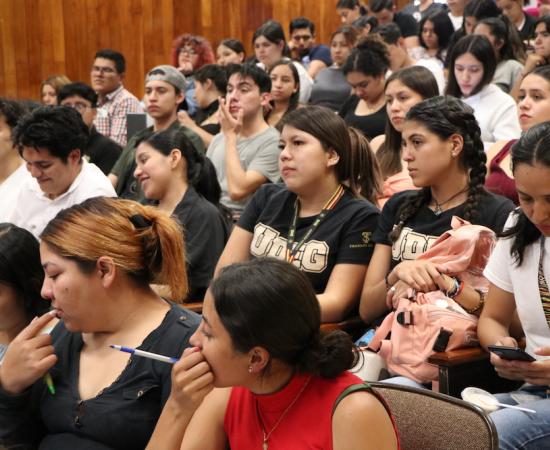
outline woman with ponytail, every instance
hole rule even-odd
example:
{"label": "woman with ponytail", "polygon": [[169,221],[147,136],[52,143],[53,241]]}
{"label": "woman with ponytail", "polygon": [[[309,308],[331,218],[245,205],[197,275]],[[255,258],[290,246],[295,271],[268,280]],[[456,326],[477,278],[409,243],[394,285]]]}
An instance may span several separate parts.
{"label": "woman with ponytail", "polygon": [[[480,131],[471,108],[456,98],[442,96],[422,101],[409,110],[402,130],[403,158],[417,191],[404,191],[394,195],[385,205],[381,214],[378,227],[373,239],[376,245],[365,281],[360,306],[360,314],[364,321],[369,323],[387,313],[386,299],[389,289],[400,298],[411,288],[419,292],[429,292],[438,289],[449,291],[455,280],[437,270],[435,266],[427,261],[415,261],[442,233],[450,229],[452,216],[458,216],[474,224],[484,225],[497,232],[501,230],[508,214],[514,207],[510,200],[488,193],[483,187],[486,170],[486,160]],[[478,292],[466,285],[454,299],[468,311],[479,312],[482,306],[482,300]]]}
{"label": "woman with ponytail", "polygon": [[[189,339],[198,325],[198,316],[158,296],[149,285],[167,285],[176,299],[185,298],[187,287],[184,260],[184,246],[179,224],[157,209],[126,200],[96,197],[62,211],[49,223],[41,234],[40,255],[45,274],[41,295],[51,302],[53,311],[36,318],[10,343],[0,368],[0,446],[9,448],[76,449],[143,449],[149,440],[171,387],[171,365],[113,350],[108,345],[114,344],[178,358],[189,345]],[[39,333],[54,315],[61,319],[49,336]],[[46,376],[51,380],[47,384],[42,380]]]}
{"label": "woman with ponytail", "polygon": [[189,287],[187,298],[191,301],[202,300],[213,275],[216,264],[227,241],[231,221],[229,213],[219,203],[221,191],[214,168],[210,160],[196,150],[181,130],[171,129],[155,133],[144,141],[140,143],[136,151],[136,169],[134,173],[147,199],[158,202],[158,208],[168,214],[176,217],[183,226]]}
{"label": "woman with ponytail", "polygon": [[482,345],[486,348],[490,345],[518,346],[511,327],[513,318],[518,316],[526,339],[525,351],[535,359],[531,362],[507,361],[492,353],[490,360],[500,377],[525,382],[518,391],[497,395],[500,402],[512,405],[518,405],[534,410],[537,414],[527,414],[506,408],[490,413],[497,429],[500,448],[506,450],[518,449],[533,450],[550,448],[550,440],[547,425],[550,419],[550,400],[548,396],[550,381],[550,315],[548,311],[550,272],[550,122],[544,122],[534,126],[521,137],[511,150],[511,166],[519,197],[519,207],[510,216],[506,224],[506,229],[498,241],[485,270],[484,274],[490,283],[486,304],[478,325],[478,334]]}
{"label": "woman with ponytail", "polygon": [[[224,449],[229,447],[242,450],[277,448],[282,449],[387,450],[399,448],[398,438],[388,408],[379,394],[347,370],[353,366],[356,357],[350,337],[340,331],[321,335],[319,302],[306,276],[292,264],[269,258],[239,263],[224,268],[213,282],[205,298],[201,325],[191,340],[197,351],[186,356],[175,365],[170,407],[164,410],[149,449]],[[190,421],[189,409],[197,409]]]}
{"label": "woman with ponytail", "polygon": [[217,268],[256,257],[273,257],[291,262],[305,272],[312,283],[320,303],[322,322],[341,321],[357,306],[363,279],[372,251],[370,237],[376,228],[378,211],[372,203],[376,200],[380,187],[377,163],[365,138],[356,131],[350,131],[343,120],[330,109],[316,105],[292,111],[284,117],[281,133],[279,167],[284,184],[267,184],[261,187],[251,199],[235,228],[221,257]]}
{"label": "woman with ponytail", "polygon": [[501,88],[505,92],[509,94],[520,76],[524,68],[523,64],[526,58],[526,54],[520,37],[517,30],[505,15],[497,18],[487,18],[478,22],[474,30],[474,34],[483,35],[487,37],[495,52],[497,65],[495,71],[492,82]]}

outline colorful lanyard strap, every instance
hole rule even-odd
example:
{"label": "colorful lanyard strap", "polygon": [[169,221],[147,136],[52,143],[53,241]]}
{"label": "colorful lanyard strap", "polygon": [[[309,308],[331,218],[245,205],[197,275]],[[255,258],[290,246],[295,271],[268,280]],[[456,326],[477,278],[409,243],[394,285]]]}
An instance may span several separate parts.
{"label": "colorful lanyard strap", "polygon": [[541,236],[541,245],[539,262],[538,273],[538,282],[539,292],[543,309],[548,326],[550,327],[550,294],[543,270],[543,265],[545,244],[545,240],[544,236]]}
{"label": "colorful lanyard strap", "polygon": [[288,262],[292,262],[295,258],[295,256],[303,244],[310,239],[312,235],[326,216],[330,210],[334,208],[345,192],[343,185],[339,185],[336,190],[325,204],[320,213],[306,231],[302,239],[294,246],[298,218],[300,206],[297,198],[294,204],[294,216],[288,233],[286,251],[286,258]]}

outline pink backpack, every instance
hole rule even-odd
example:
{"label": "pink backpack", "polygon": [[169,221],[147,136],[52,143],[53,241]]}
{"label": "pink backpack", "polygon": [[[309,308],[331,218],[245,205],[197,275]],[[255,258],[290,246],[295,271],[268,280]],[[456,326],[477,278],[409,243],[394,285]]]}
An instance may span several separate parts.
{"label": "pink backpack", "polygon": [[[388,314],[377,330],[369,345],[370,350],[378,351],[386,363],[390,373],[405,376],[421,383],[437,380],[438,368],[426,361],[433,353],[478,345],[477,334],[477,317],[468,313],[456,302],[439,290],[426,293],[417,293],[414,299],[401,298],[392,300],[394,311]],[[453,216],[452,229],[441,235],[427,251],[419,257],[434,262],[442,273],[458,276],[465,281],[468,286],[485,291],[489,286],[482,274],[496,240],[495,233],[486,227],[471,224]]]}

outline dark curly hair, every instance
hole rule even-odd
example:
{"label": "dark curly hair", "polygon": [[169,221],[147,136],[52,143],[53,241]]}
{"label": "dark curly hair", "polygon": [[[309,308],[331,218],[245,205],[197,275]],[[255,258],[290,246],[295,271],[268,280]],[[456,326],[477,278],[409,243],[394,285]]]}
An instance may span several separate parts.
{"label": "dark curly hair", "polygon": [[[526,132],[522,136],[511,148],[511,152],[512,172],[516,169],[519,164],[526,164],[531,166],[538,164],[550,168],[550,132],[550,122],[544,122],[531,128]],[[541,236],[541,232],[528,218],[521,208],[517,208],[513,213],[516,217],[515,225],[500,234],[500,237],[515,239],[511,247],[511,254],[518,266],[522,265],[525,249],[530,245],[537,241]]]}
{"label": "dark curly hair", "polygon": [[[486,156],[481,138],[481,132],[474,115],[472,108],[452,96],[438,96],[421,102],[410,109],[406,116],[406,120],[411,120],[421,124],[442,139],[447,139],[454,134],[462,136],[464,143],[460,155],[459,162],[464,171],[469,174],[468,195],[464,208],[463,218],[473,223],[478,215],[478,207],[481,196],[485,194],[484,186],[486,171]],[[409,197],[402,205],[399,212],[399,220],[397,225],[390,234],[390,238],[394,243],[399,236],[403,227],[418,211],[421,206],[429,202],[431,198],[431,187],[425,187]]]}
{"label": "dark curly hair", "polygon": [[390,66],[390,60],[388,51],[386,45],[380,37],[375,35],[369,35],[358,43],[351,53],[342,67],[344,76],[351,72],[359,72],[365,75],[375,77],[382,76],[386,73]]}

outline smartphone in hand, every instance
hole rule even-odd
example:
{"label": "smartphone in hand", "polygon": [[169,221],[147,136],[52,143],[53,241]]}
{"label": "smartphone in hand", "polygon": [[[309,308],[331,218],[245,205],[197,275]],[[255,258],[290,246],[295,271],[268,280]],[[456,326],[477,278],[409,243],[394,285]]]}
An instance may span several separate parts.
{"label": "smartphone in hand", "polygon": [[508,360],[518,360],[532,362],[537,360],[522,349],[517,347],[502,346],[494,345],[489,345],[488,350],[503,359]]}

